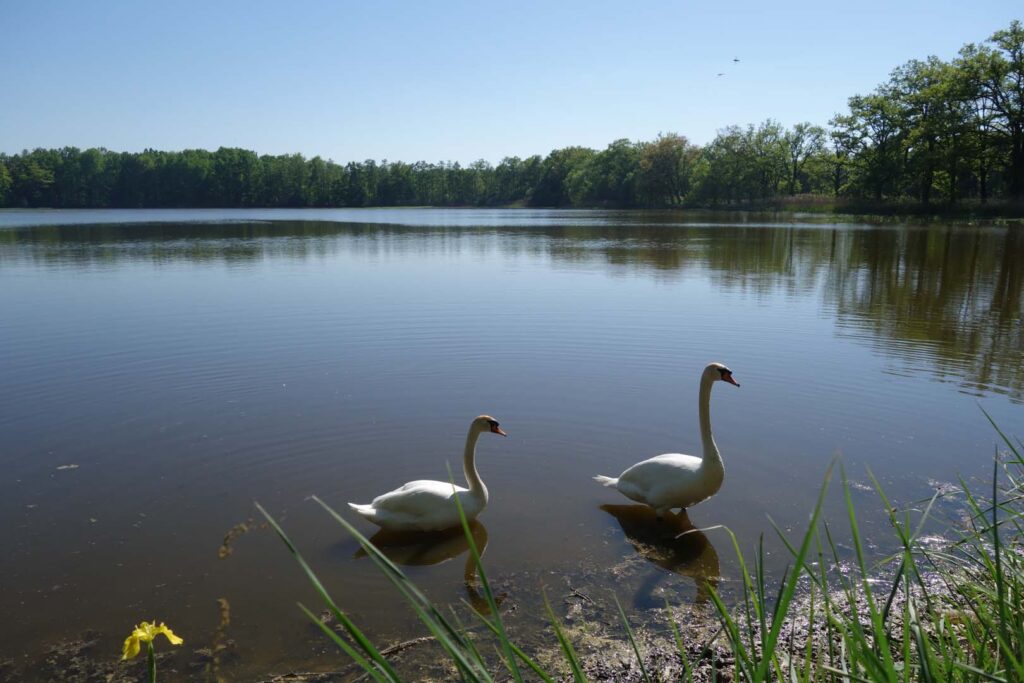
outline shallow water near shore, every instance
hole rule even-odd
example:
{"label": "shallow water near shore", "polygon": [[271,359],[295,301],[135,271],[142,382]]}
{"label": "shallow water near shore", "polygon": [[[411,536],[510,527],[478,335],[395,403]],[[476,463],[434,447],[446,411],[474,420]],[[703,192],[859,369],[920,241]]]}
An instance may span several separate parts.
{"label": "shallow water near shore", "polygon": [[[191,647],[210,646],[219,623],[218,597],[230,602],[235,676],[313,666],[340,658],[309,630],[294,601],[317,602],[281,543],[256,522],[230,539],[230,554],[218,552],[229,530],[255,515],[255,500],[277,517],[345,609],[381,643],[422,635],[398,599],[349,537],[307,498],[314,493],[340,511],[414,478],[446,479],[446,462],[457,471],[471,417],[486,412],[498,418],[510,438],[482,436],[477,461],[492,498],[474,530],[492,577],[520,612],[540,615],[538,585],[614,593],[635,610],[704,601],[703,578],[718,575],[725,592],[736,575],[731,545],[719,530],[677,538],[665,529],[727,525],[748,549],[772,526],[802,531],[828,464],[837,453],[851,477],[865,535],[885,554],[888,525],[869,485],[868,467],[898,505],[921,500],[947,481],[987,476],[996,439],[978,404],[1011,434],[1024,433],[1024,232],[1019,227],[828,223],[816,218],[650,212],[405,209],[401,210],[0,212],[0,465],[0,514],[10,532],[0,566],[1,660],[28,661],[52,644],[91,630],[116,659],[120,641],[141,619],[167,620]],[[682,518],[661,524],[589,479],[665,451],[700,453],[696,400],[699,372],[711,359],[728,363],[743,387],[715,386],[710,413],[727,472],[723,491]],[[463,538],[389,539],[388,552],[439,603],[469,602]],[[787,558],[769,537],[771,571],[780,572]],[[825,515],[842,525],[840,500],[831,497]]]}

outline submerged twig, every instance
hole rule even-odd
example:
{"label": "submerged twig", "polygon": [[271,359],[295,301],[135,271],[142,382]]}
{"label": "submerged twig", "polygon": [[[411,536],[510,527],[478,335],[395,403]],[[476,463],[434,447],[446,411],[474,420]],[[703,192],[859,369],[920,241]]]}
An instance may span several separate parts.
{"label": "submerged twig", "polygon": [[572,597],[576,597],[592,604],[596,604],[594,600],[584,593],[573,587],[572,586],[570,594],[566,596],[566,600]]}

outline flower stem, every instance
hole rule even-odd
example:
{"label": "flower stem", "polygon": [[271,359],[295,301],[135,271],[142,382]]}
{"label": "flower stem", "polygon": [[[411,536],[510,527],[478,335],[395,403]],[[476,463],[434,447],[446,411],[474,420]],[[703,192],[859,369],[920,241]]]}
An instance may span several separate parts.
{"label": "flower stem", "polygon": [[147,668],[148,678],[147,676],[148,683],[156,683],[156,665],[154,648],[151,641],[147,643]]}

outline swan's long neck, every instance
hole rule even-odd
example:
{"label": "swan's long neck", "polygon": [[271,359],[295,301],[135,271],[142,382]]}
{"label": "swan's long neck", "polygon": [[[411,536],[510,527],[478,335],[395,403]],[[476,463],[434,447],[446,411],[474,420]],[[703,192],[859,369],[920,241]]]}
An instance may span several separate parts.
{"label": "swan's long neck", "polygon": [[468,433],[465,447],[464,458],[464,473],[471,495],[480,499],[486,503],[489,495],[487,488],[480,477],[475,464],[475,458],[476,444],[480,433],[479,429],[473,426]]}
{"label": "swan's long neck", "polygon": [[722,459],[713,437],[710,416],[710,397],[714,380],[707,376],[703,376],[701,381],[699,393],[699,419],[703,450],[703,459],[701,467],[716,466],[720,469],[723,465]]}

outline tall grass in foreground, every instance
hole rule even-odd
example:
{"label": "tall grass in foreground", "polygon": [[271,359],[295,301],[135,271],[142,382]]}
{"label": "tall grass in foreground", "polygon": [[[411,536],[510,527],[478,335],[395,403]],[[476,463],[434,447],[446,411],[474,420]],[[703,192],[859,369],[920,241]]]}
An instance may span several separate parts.
{"label": "tall grass in foreground", "polygon": [[[750,681],[1024,681],[1024,443],[1012,441],[993,423],[1006,449],[995,456],[991,490],[979,496],[961,482],[968,518],[950,545],[933,550],[918,542],[939,493],[913,514],[893,507],[874,478],[875,489],[891,523],[899,551],[883,565],[868,564],[845,472],[840,473],[854,555],[853,567],[843,565],[832,528],[819,519],[833,469],[829,468],[808,525],[796,543],[774,527],[793,560],[775,587],[766,580],[763,538],[749,563],[732,531],[723,528],[732,541],[739,563],[742,591],[737,605],[729,606],[715,590],[710,590],[723,633],[718,647],[732,654],[730,677]],[[586,681],[586,666],[545,598],[554,638],[567,664],[559,671],[546,671],[510,640],[464,515],[463,527],[490,613],[473,610],[473,617],[494,637],[488,648],[456,616],[433,605],[402,571],[341,516],[318,498],[313,499],[354,537],[401,594],[440,646],[463,681],[523,680],[523,674],[548,682],[571,675],[574,681]],[[403,680],[387,659],[337,605],[275,520],[260,506],[260,510],[290,550],[345,633],[340,635],[300,603],[300,608],[368,675],[379,682]],[[677,679],[694,681],[701,661],[691,661],[688,653],[706,649],[687,647],[687,632],[671,622],[679,653]],[[618,606],[624,634],[635,654],[642,681],[653,681],[625,612]],[[720,672],[707,666],[699,670],[715,678]]]}

